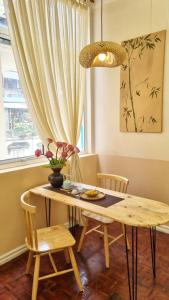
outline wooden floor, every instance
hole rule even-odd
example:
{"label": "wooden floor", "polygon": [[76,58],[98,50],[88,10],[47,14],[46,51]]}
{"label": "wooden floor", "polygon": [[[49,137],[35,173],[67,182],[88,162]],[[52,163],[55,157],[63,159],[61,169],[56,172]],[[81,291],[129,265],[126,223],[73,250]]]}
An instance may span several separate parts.
{"label": "wooden floor", "polygon": [[[111,258],[110,269],[106,270],[104,262],[103,247],[103,240],[96,233],[92,233],[87,237],[81,254],[76,256],[80,272],[83,285],[85,290],[83,294],[79,294],[77,286],[74,277],[72,273],[50,279],[39,283],[38,296],[37,300],[66,300],[70,299],[75,300],[128,300],[128,291],[126,266],[124,241],[122,240],[111,247]],[[139,231],[139,248],[138,259],[139,265],[138,270],[139,274],[138,279],[138,300],[169,300],[169,235],[161,233],[157,233],[157,277],[155,282],[153,279],[151,265],[150,247],[149,238],[149,232],[143,229]],[[31,300],[31,295],[32,277],[24,274],[27,257],[27,252],[16,259],[0,267],[0,300]],[[44,274],[50,270],[47,257],[42,257],[42,263],[41,274]],[[61,269],[65,264],[64,257],[61,253],[54,256]],[[115,224],[114,229],[110,229],[111,232],[119,232],[119,224]],[[79,238],[80,230],[79,228],[77,234],[77,239]]]}

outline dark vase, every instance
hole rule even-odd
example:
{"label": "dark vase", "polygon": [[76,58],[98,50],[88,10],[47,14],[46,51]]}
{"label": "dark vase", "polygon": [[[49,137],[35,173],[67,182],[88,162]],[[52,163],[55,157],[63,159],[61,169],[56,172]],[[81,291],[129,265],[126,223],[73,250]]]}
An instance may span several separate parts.
{"label": "dark vase", "polygon": [[54,188],[58,188],[62,186],[64,178],[62,174],[60,173],[61,169],[62,168],[56,168],[51,170],[53,170],[53,173],[48,176],[48,180]]}

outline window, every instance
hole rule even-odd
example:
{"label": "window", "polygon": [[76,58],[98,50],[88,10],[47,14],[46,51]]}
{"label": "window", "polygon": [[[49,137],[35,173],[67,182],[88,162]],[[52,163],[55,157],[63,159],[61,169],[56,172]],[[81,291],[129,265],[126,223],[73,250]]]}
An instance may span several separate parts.
{"label": "window", "polygon": [[[0,163],[5,163],[3,162],[10,159],[20,160],[27,157],[34,156],[34,151],[42,146],[39,138],[35,128],[32,122],[24,96],[21,88],[19,79],[10,42],[9,38],[6,18],[4,9],[3,0],[0,0],[0,71],[2,80],[0,83],[0,134],[1,138],[0,149]],[[80,133],[80,138],[78,144],[78,146],[83,153],[85,149],[85,142],[84,119],[83,121]]]}
{"label": "window", "polygon": [[41,143],[31,119],[28,110],[20,84],[13,55],[11,46],[4,44],[0,41],[0,57],[1,63],[2,85],[2,95],[0,126],[1,135],[0,156],[1,160],[11,159],[34,155],[34,151],[39,147]]}

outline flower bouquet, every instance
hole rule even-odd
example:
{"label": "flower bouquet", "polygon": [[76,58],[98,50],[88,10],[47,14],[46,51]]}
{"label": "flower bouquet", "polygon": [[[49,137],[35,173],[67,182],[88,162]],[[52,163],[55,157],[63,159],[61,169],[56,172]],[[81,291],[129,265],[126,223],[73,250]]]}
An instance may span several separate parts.
{"label": "flower bouquet", "polygon": [[[74,154],[80,152],[79,148],[65,142],[57,142],[53,141],[50,137],[48,140],[47,151],[43,154],[41,150],[37,149],[35,152],[35,156],[38,157],[42,155],[43,155],[48,159],[49,163],[50,164],[44,166],[53,170],[53,174],[49,175],[48,179],[52,186],[57,188],[62,186],[63,182],[63,176],[60,172],[62,168],[66,165],[67,160]],[[56,147],[56,151],[53,153],[50,149],[51,144],[53,144],[53,148]]]}

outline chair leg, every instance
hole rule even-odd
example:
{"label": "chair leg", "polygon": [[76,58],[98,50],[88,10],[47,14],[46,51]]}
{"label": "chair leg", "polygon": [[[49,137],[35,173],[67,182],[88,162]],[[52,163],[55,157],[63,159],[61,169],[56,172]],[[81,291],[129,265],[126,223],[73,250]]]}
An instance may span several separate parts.
{"label": "chair leg", "polygon": [[[130,250],[130,244],[127,236],[127,249]],[[124,223],[123,225],[122,223],[122,229],[124,236],[125,234]]]}
{"label": "chair leg", "polygon": [[40,263],[40,255],[36,255],[35,262],[34,272],[33,281],[32,296],[32,300],[36,300],[37,296],[38,284],[39,275]]}
{"label": "chair leg", "polygon": [[26,270],[26,274],[29,274],[30,273],[30,269],[33,257],[33,251],[29,251],[28,262],[27,260]]}
{"label": "chair leg", "polygon": [[80,239],[77,250],[77,252],[80,252],[82,245],[85,235],[85,234],[87,230],[88,225],[88,221],[85,217],[85,223],[81,234]]}
{"label": "chair leg", "polygon": [[106,268],[109,268],[109,245],[108,238],[107,225],[105,225],[103,226],[104,230],[104,246],[105,256],[105,260]]}
{"label": "chair leg", "polygon": [[68,249],[69,253],[72,266],[73,267],[74,273],[78,287],[79,287],[79,289],[81,292],[84,291],[83,287],[81,282],[80,275],[77,265],[74,255],[72,248],[73,247],[68,247]]}
{"label": "chair leg", "polygon": [[64,249],[64,253],[66,261],[69,265],[70,262],[70,259],[68,250],[66,249]]}

